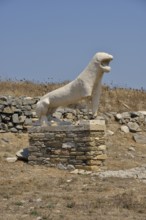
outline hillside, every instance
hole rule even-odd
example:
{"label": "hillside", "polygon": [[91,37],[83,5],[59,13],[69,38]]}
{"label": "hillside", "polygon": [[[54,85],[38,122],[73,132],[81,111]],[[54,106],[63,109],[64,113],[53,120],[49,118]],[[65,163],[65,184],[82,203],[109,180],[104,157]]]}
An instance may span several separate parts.
{"label": "hillside", "polygon": [[[76,219],[81,220],[134,220],[146,220],[146,183],[144,175],[142,181],[138,178],[120,178],[112,177],[100,179],[97,175],[78,175],[72,174],[68,171],[64,170],[58,170],[54,168],[50,168],[43,166],[31,166],[21,160],[14,163],[8,163],[5,158],[14,156],[17,151],[28,146],[28,137],[27,133],[12,133],[0,133],[0,213],[1,211],[0,220],[18,220],[22,219],[39,220],[72,220]],[[132,112],[146,109],[146,92],[141,90],[137,90],[121,88],[114,88],[112,89],[107,86],[103,86],[99,112],[102,113],[107,113],[107,131],[113,131],[106,136],[106,144],[108,148],[108,158],[103,169],[109,171],[116,171],[129,169],[143,166],[146,162],[146,144],[138,143],[133,139],[134,132],[125,133],[120,130],[121,124],[112,116],[116,114],[112,112]],[[8,81],[4,82],[0,82],[0,96],[7,95],[19,97],[20,96],[30,96],[32,97],[41,96],[47,92],[64,85],[66,83],[54,84],[40,84],[23,81],[19,82]],[[145,123],[141,122],[140,127],[142,129],[138,134],[146,135]]]}

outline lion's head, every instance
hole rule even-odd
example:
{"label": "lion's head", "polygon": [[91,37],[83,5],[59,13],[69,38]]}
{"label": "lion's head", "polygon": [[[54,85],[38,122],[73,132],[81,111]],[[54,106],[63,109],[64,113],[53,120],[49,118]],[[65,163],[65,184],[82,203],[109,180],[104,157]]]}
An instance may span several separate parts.
{"label": "lion's head", "polygon": [[110,61],[113,60],[113,56],[107,53],[103,52],[99,52],[97,53],[96,53],[94,57],[95,61],[99,64],[99,66],[103,72],[110,72],[111,68],[109,65]]}

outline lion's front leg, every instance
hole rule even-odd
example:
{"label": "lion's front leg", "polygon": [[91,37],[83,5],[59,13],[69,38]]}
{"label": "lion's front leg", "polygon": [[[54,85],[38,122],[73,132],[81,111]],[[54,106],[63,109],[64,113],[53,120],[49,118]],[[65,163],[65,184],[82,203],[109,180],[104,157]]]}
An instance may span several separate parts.
{"label": "lion's front leg", "polygon": [[93,119],[97,117],[99,104],[101,92],[101,83],[99,80],[99,82],[96,87],[96,89],[95,87],[92,95],[92,115]]}
{"label": "lion's front leg", "polygon": [[42,115],[39,120],[40,121],[40,125],[44,127],[49,125],[48,119],[46,115]]}
{"label": "lion's front leg", "polygon": [[97,98],[92,98],[92,119],[95,119],[97,117],[98,113],[99,101],[99,97],[95,97]]}
{"label": "lion's front leg", "polygon": [[52,117],[53,114],[56,110],[56,108],[49,108],[47,114],[46,115],[42,115],[40,119],[41,126],[51,126],[52,124],[53,122],[54,124],[54,119]]}
{"label": "lion's front leg", "polygon": [[49,99],[45,99],[38,101],[36,108],[36,113],[39,119],[39,121],[42,127],[43,126],[47,126],[48,124],[48,116],[47,118],[48,114],[49,104],[50,104]]}
{"label": "lion's front leg", "polygon": [[90,115],[91,103],[91,96],[90,96],[85,99],[86,103],[87,113],[88,119],[90,119]]}

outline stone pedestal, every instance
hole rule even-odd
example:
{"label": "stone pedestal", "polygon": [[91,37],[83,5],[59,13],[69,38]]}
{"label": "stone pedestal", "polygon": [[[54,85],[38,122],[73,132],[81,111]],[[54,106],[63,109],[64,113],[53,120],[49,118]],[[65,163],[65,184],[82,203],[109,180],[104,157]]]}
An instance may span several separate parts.
{"label": "stone pedestal", "polygon": [[29,151],[30,153],[28,159],[29,164],[38,164],[45,165],[53,167],[58,167],[62,169],[70,169],[77,168],[75,169],[94,170],[98,170],[103,164],[107,157],[106,150],[105,139],[104,135],[105,135],[105,120],[90,120],[88,121],[82,121],[77,125],[62,125],[43,127],[38,126],[32,127],[29,131]]}

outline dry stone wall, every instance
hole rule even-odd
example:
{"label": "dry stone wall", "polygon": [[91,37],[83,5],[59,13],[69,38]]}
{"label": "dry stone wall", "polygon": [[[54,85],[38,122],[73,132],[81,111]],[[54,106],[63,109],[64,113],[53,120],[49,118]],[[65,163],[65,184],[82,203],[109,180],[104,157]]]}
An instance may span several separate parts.
{"label": "dry stone wall", "polygon": [[[28,128],[34,125],[34,124],[38,119],[36,115],[35,108],[36,110],[36,104],[39,99],[39,97],[31,98],[33,97],[20,97],[4,96],[0,96],[0,133],[5,132],[16,132],[14,133],[21,132],[27,132]],[[53,117],[60,119],[64,121],[69,121],[74,122],[78,120],[87,119],[88,119],[88,113],[86,109],[84,108],[80,109],[62,108],[58,108],[56,112],[53,115]]]}
{"label": "dry stone wall", "polygon": [[28,126],[32,126],[33,123],[36,119],[36,114],[35,112],[36,104],[39,98],[23,97],[17,97],[19,98],[8,96],[0,96],[0,132],[23,132],[27,131]]}
{"label": "dry stone wall", "polygon": [[91,121],[82,121],[82,123],[78,125],[63,125],[42,127],[38,126],[32,127],[29,131],[29,144],[30,142],[29,151],[29,155],[28,160],[29,164],[44,164],[52,167],[57,167],[61,169],[70,169],[68,170],[75,169],[94,170],[98,171],[100,167],[104,165],[104,161],[107,159],[105,140],[105,120],[93,120]]}
{"label": "dry stone wall", "polygon": [[[27,132],[28,128],[34,125],[34,124],[38,119],[36,115],[35,108],[36,110],[36,104],[39,99],[39,97],[24,97],[0,96],[0,132]],[[135,112],[130,111],[132,112],[125,112],[121,113],[113,112],[106,112],[102,114],[102,118],[106,120],[107,123],[111,123],[111,122],[115,121],[120,124],[118,125],[120,126],[122,131],[126,133],[131,132],[136,132],[145,131],[146,129],[146,111],[141,111]],[[65,121],[69,121],[73,123],[79,120],[85,120],[89,119],[90,115],[89,111],[89,116],[86,107],[84,106],[79,106],[78,104],[77,108],[64,108],[58,108],[56,112],[52,116],[56,118]]]}

